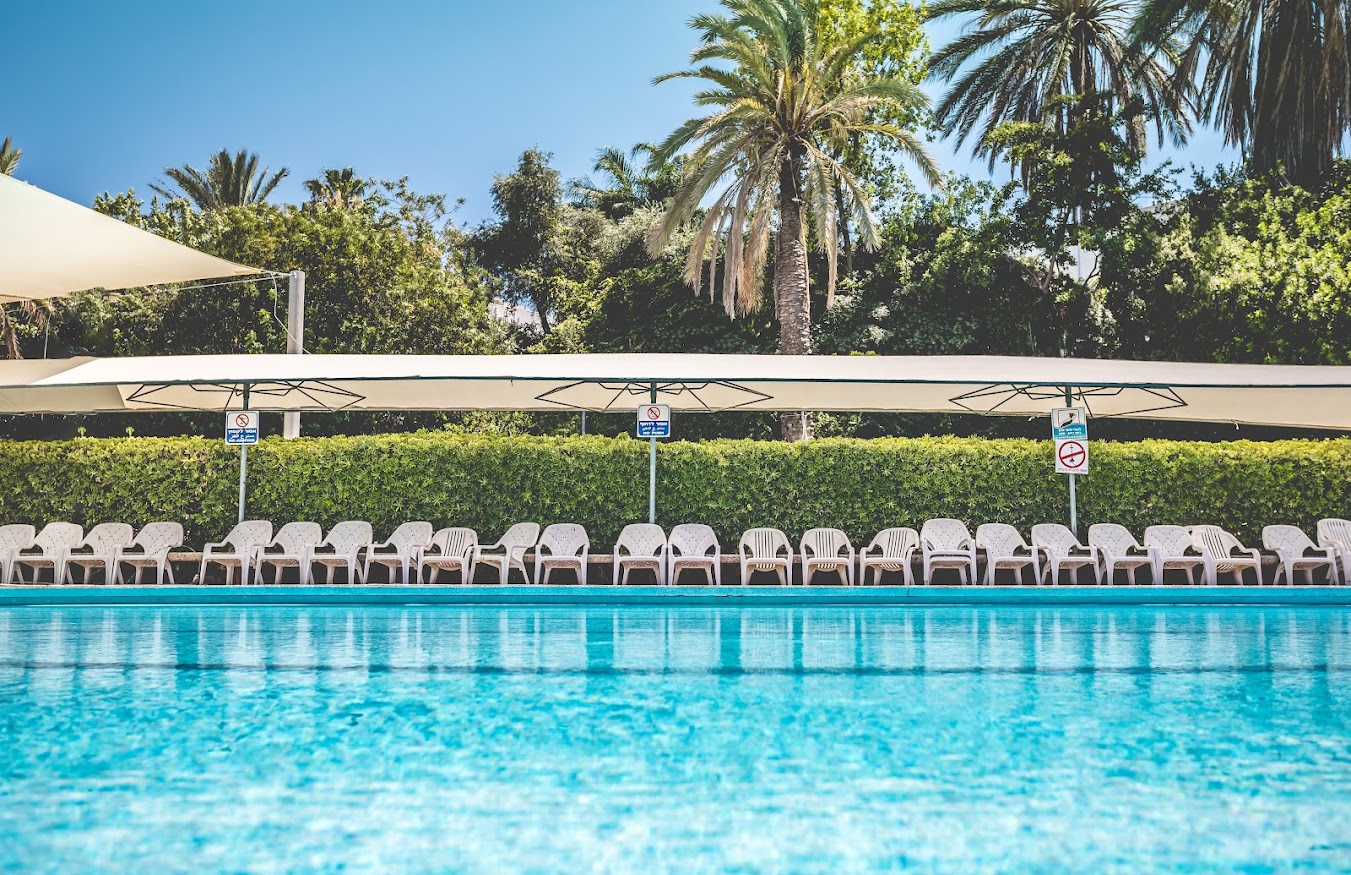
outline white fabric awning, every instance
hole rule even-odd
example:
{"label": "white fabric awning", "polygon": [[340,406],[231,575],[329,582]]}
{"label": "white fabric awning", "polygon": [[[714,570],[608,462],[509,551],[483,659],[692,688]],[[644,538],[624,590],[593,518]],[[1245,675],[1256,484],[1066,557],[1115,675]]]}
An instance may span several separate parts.
{"label": "white fabric awning", "polygon": [[90,289],[120,289],[263,273],[259,269],[235,264],[143,230],[4,175],[0,174],[0,303],[19,300],[55,298]]}
{"label": "white fabric awning", "polygon": [[1031,416],[1064,404],[1065,389],[1094,416],[1226,422],[1351,430],[1351,367],[1247,365],[978,356],[901,357],[660,354],[494,356],[228,355],[71,360],[47,374],[23,369],[34,362],[0,362],[0,413],[85,413],[145,410],[219,410],[243,408],[244,388],[249,387],[249,408],[266,411],[419,410],[629,411],[647,400],[654,384],[658,401],[684,413],[729,410],[983,413]]}

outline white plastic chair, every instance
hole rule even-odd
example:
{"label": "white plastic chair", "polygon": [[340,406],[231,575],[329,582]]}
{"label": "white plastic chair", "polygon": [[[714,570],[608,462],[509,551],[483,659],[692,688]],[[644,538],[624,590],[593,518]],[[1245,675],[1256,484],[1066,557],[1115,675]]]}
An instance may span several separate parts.
{"label": "white plastic chair", "polygon": [[712,528],[704,524],[681,524],[672,529],[668,542],[668,564],[667,579],[672,586],[677,583],[681,571],[687,569],[702,569],[705,573],[710,586],[721,586],[721,551],[720,544]]}
{"label": "white plastic chair", "polygon": [[976,546],[965,524],[959,520],[947,518],[939,518],[926,521],[921,527],[920,542],[925,585],[931,585],[933,572],[936,568],[949,567],[959,569],[962,583],[974,582],[977,574]]}
{"label": "white plastic chair", "polygon": [[427,582],[434,585],[443,571],[460,571],[462,584],[472,583],[472,567],[474,552],[478,545],[477,533],[473,529],[461,527],[449,527],[437,531],[432,537],[428,546],[418,550],[416,560],[417,582],[422,584],[424,570],[430,570]]}
{"label": "white plastic chair", "polygon": [[0,527],[0,584],[9,584],[11,580],[12,566],[15,557],[20,550],[27,549],[32,546],[36,531],[35,526],[24,524],[8,524]]}
{"label": "white plastic chair", "polygon": [[33,583],[37,583],[40,569],[48,567],[53,569],[53,583],[59,584],[64,578],[64,564],[68,549],[82,541],[84,536],[83,528],[76,524],[64,522],[47,523],[33,539],[29,549],[35,548],[41,551],[37,554],[17,552],[11,561],[11,573],[18,578],[19,583],[26,583],[22,569],[26,567],[33,569]]}
{"label": "white plastic chair", "polygon": [[295,566],[298,571],[298,584],[303,585],[310,583],[310,568],[307,563],[308,551],[323,541],[323,533],[321,526],[314,522],[297,521],[286,523],[269,543],[260,546],[256,554],[254,578],[258,584],[265,583],[265,567],[271,565],[274,569],[274,584],[280,584],[283,567]]}
{"label": "white plastic chair", "polygon": [[77,567],[83,569],[83,582],[87,585],[90,581],[91,574],[96,568],[103,571],[105,585],[117,582],[117,556],[120,550],[130,546],[134,536],[134,529],[127,523],[102,523],[93,527],[79,543],[67,549],[62,582],[68,584],[74,584],[73,570]]}
{"label": "white plastic chair", "polygon": [[1303,571],[1308,585],[1314,585],[1313,570],[1326,566],[1329,585],[1337,582],[1337,557],[1336,548],[1331,546],[1317,547],[1301,528],[1291,525],[1270,525],[1263,528],[1262,535],[1264,547],[1276,553],[1278,561],[1272,585],[1279,584],[1283,575],[1288,585],[1293,585],[1295,571]]}
{"label": "white plastic chair", "polygon": [[874,571],[875,581],[880,584],[882,572],[902,572],[905,586],[913,585],[912,560],[919,547],[919,533],[912,528],[897,527],[886,529],[878,533],[867,547],[859,555],[859,583],[866,586],[868,582],[868,572]]}
{"label": "white plastic chair", "polygon": [[161,521],[146,524],[138,533],[130,546],[118,552],[116,565],[118,581],[122,581],[122,565],[130,565],[135,571],[133,581],[134,585],[140,585],[143,573],[148,569],[153,569],[155,586],[163,584],[166,574],[170,585],[175,583],[172,566],[167,557],[171,550],[182,545],[184,540],[184,527],[178,522]]}
{"label": "white plastic chair", "polygon": [[[1089,527],[1089,545],[1098,549],[1102,555],[1105,580],[1110,586],[1115,580],[1115,573],[1119,568],[1128,571],[1132,585],[1138,585],[1137,571],[1141,567],[1148,567],[1153,575],[1157,564],[1158,550],[1140,544],[1126,527],[1116,524],[1095,524]],[[1155,577],[1153,583],[1161,582]]]}
{"label": "white plastic chair", "polygon": [[490,545],[475,547],[469,578],[469,583],[473,580],[477,566],[483,563],[499,568],[500,583],[504,585],[508,582],[511,568],[518,567],[527,583],[531,580],[524,562],[524,554],[535,545],[540,535],[540,526],[536,523],[519,523],[510,527],[500,540]]}
{"label": "white plastic chair", "polygon": [[626,584],[629,572],[635,568],[651,569],[658,585],[666,585],[667,540],[664,530],[656,524],[629,524],[621,532],[613,549],[613,585]]}
{"label": "white plastic chair", "polygon": [[373,539],[373,528],[368,521],[343,521],[335,525],[320,544],[309,548],[305,568],[308,579],[313,582],[313,568],[316,563],[325,569],[325,585],[332,584],[334,570],[346,568],[348,585],[361,581],[361,551],[370,546]]}
{"label": "white plastic chair", "polygon": [[1317,522],[1316,535],[1320,546],[1333,548],[1340,564],[1340,583],[1351,584],[1351,520],[1339,518],[1324,518]]}
{"label": "white plastic chair", "polygon": [[226,571],[225,585],[230,585],[235,567],[240,568],[242,584],[247,585],[249,581],[249,572],[258,549],[272,539],[273,527],[270,521],[254,520],[238,523],[221,542],[208,543],[204,545],[199,574],[199,582],[205,585],[207,568],[211,564],[221,565]]}
{"label": "white plastic chair", "polygon": [[842,530],[831,528],[814,528],[804,533],[799,543],[799,552],[801,556],[803,585],[810,585],[814,572],[836,573],[844,585],[854,586],[855,551],[847,535]]}
{"label": "white plastic chair", "polygon": [[1196,585],[1195,572],[1200,569],[1204,578],[1208,574],[1209,560],[1205,553],[1197,548],[1187,527],[1173,525],[1149,526],[1144,532],[1145,546],[1154,548],[1153,580],[1159,584],[1164,583],[1166,569],[1175,568],[1185,570],[1190,584]]}
{"label": "white plastic chair", "polygon": [[[391,583],[400,581],[406,585],[410,582],[410,572],[417,560],[419,553],[429,545],[433,536],[433,528],[430,522],[413,521],[403,523],[394,530],[386,541],[372,545],[365,551],[365,560],[362,576],[369,584],[371,564],[385,566],[389,571],[389,579]],[[400,572],[396,580],[396,568]]]}
{"label": "white plastic chair", "polygon": [[1000,523],[981,524],[976,531],[976,545],[986,551],[985,583],[991,586],[995,584],[997,569],[1004,568],[1014,570],[1022,584],[1022,569],[1030,568],[1034,583],[1040,584],[1044,578],[1044,571],[1039,562],[1040,551],[1038,547],[1029,544],[1015,527]]}
{"label": "white plastic chair", "polygon": [[1052,585],[1058,584],[1061,570],[1069,570],[1071,583],[1077,582],[1077,574],[1079,569],[1087,566],[1093,568],[1096,584],[1101,585],[1103,573],[1100,561],[1100,549],[1092,544],[1083,545],[1069,528],[1060,524],[1039,524],[1032,527],[1032,543],[1045,553],[1045,574]]}
{"label": "white plastic chair", "polygon": [[535,548],[534,571],[534,583],[547,585],[553,571],[559,568],[570,568],[576,571],[578,584],[587,583],[587,568],[590,543],[585,527],[577,524],[553,524],[546,527]]}
{"label": "white plastic chair", "polygon": [[747,585],[752,572],[774,572],[778,577],[781,585],[791,585],[793,553],[789,540],[782,531],[772,528],[755,528],[745,531],[739,543],[738,550],[740,558],[741,585]]}
{"label": "white plastic chair", "polygon": [[1234,535],[1216,525],[1198,525],[1190,528],[1194,545],[1208,556],[1207,575],[1209,585],[1217,585],[1220,574],[1231,573],[1235,585],[1243,585],[1243,572],[1250,569],[1254,572],[1256,585],[1261,585],[1261,559],[1259,550],[1243,546]]}

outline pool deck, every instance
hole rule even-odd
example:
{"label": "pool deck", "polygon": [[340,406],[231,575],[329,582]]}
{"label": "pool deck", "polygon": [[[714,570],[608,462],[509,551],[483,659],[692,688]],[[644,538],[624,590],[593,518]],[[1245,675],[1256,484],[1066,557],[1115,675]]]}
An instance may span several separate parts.
{"label": "pool deck", "polygon": [[207,586],[93,586],[0,585],[0,607],[21,606],[289,605],[464,605],[728,606],[832,606],[1021,605],[1046,606],[1105,605],[1298,605],[1351,606],[1351,587],[1333,586],[992,586],[871,586],[865,587],[803,586],[555,586],[515,585],[433,586],[371,585],[299,586],[295,585]]}

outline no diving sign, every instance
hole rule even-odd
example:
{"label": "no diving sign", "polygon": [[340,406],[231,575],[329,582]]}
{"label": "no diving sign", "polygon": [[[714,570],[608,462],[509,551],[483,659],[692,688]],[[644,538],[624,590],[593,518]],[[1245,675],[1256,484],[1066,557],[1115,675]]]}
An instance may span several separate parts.
{"label": "no diving sign", "polygon": [[1068,474],[1085,474],[1088,470],[1088,445],[1086,440],[1070,439],[1059,439],[1055,441],[1056,472]]}
{"label": "no diving sign", "polygon": [[259,440],[258,415],[257,411],[235,411],[226,413],[225,439],[226,445],[237,445],[244,446],[257,444]]}
{"label": "no diving sign", "polygon": [[669,438],[671,433],[670,410],[669,405],[661,404],[647,404],[637,407],[637,437],[642,438]]}

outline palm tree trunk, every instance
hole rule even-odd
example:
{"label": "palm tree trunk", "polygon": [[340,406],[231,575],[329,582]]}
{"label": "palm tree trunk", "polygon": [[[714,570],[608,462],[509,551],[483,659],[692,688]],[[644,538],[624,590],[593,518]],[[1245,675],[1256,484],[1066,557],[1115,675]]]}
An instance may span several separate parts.
{"label": "palm tree trunk", "polygon": [[[800,152],[794,150],[781,165],[779,187],[779,231],[777,239],[774,274],[774,293],[776,310],[781,332],[780,355],[808,355],[812,353],[810,327],[810,305],[808,275],[808,256],[805,236],[804,203],[802,188],[804,158]],[[811,415],[806,412],[786,412],[780,414],[780,429],[782,440],[793,441],[811,439]]]}

